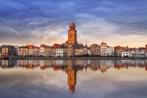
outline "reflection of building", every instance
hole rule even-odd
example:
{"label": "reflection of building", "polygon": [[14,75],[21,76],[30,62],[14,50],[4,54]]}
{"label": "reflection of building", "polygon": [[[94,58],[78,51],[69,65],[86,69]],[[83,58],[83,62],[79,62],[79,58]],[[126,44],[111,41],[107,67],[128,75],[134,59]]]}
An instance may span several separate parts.
{"label": "reflection of building", "polygon": [[145,70],[147,71],[147,66],[145,66]]}
{"label": "reflection of building", "polygon": [[135,71],[137,67],[142,68],[147,71],[147,61],[145,60],[130,60],[126,59],[128,60],[17,60],[19,61],[11,60],[0,60],[0,68],[7,68],[16,67],[20,67],[28,69],[32,69],[40,67],[42,69],[50,68],[55,70],[53,71],[61,70],[65,72],[66,72],[67,76],[67,80],[68,88],[70,93],[74,93],[75,89],[76,91],[77,74],[78,72],[83,70],[87,70],[87,68],[93,71],[101,71],[103,73],[112,68],[118,69],[122,69],[123,68],[128,69],[130,67],[135,67]]}
{"label": "reflection of building", "polygon": [[67,80],[68,78],[67,82],[68,80],[69,92],[73,93],[75,90],[76,83],[77,79],[76,81],[77,76],[76,78],[77,71],[75,67],[74,69],[74,61],[70,61],[72,60],[68,61],[69,66],[68,64],[67,69]]}
{"label": "reflection of building", "polygon": [[16,60],[8,60],[10,61],[6,60],[1,60],[0,63],[0,67],[3,68],[12,68],[17,64]]}
{"label": "reflection of building", "polygon": [[73,23],[71,23],[69,27],[68,34],[68,56],[71,57],[69,56],[74,56],[75,50],[74,50],[77,44],[77,34],[76,25]]}

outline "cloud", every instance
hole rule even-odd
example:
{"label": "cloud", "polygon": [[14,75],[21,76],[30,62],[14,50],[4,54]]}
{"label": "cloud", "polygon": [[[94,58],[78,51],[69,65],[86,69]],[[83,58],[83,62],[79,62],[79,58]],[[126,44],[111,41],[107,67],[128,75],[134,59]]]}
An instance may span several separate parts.
{"label": "cloud", "polygon": [[36,39],[38,40],[37,43],[40,44],[44,43],[45,44],[49,44],[60,43],[64,43],[64,42],[66,39],[66,37],[61,34],[64,33],[65,28],[62,26],[46,26],[46,27],[33,31],[32,30],[32,34],[36,35]]}
{"label": "cloud", "polygon": [[134,37],[132,36],[137,36],[139,41],[145,43],[146,40],[142,38],[147,36],[147,18],[146,20],[147,12],[147,6],[146,8],[147,1],[145,0],[117,0],[101,0],[97,1],[93,0],[87,0],[86,2],[83,0],[61,0],[63,1],[55,0],[17,0],[1,0],[0,3],[0,38],[0,42],[10,43],[15,43],[19,41],[20,44],[29,43],[38,43],[36,44],[44,43],[51,44],[57,42],[61,43],[66,41],[67,33],[67,25],[72,21],[76,23],[78,28],[78,36],[80,41],[81,39],[84,43],[87,38],[93,42],[106,41],[111,42],[112,38],[118,38],[121,43],[120,39],[124,40],[124,36],[129,36],[128,40],[125,38],[129,43]]}
{"label": "cloud", "polygon": [[[133,46],[143,46],[145,45],[147,40],[145,39],[147,36],[146,32],[144,31],[139,30],[138,28],[134,28],[128,27],[125,25],[119,25],[103,18],[92,15],[86,14],[81,14],[77,15],[78,19],[77,21],[79,25],[78,25],[80,29],[79,30],[79,36],[80,42],[86,43],[87,40],[89,44],[95,43],[99,44],[103,41],[104,41],[114,46],[115,45],[119,45],[128,46],[126,45]],[[141,32],[138,32],[139,31]],[[91,40],[88,40],[89,39]],[[115,39],[117,40],[114,40]]]}

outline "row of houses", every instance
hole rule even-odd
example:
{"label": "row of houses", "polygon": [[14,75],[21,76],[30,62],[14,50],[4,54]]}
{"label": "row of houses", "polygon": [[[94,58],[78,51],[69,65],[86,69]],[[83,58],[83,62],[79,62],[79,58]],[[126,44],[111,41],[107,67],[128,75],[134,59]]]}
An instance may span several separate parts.
{"label": "row of houses", "polygon": [[127,50],[121,52],[121,56],[124,57],[147,57],[147,52],[143,49],[137,49],[136,48]]}
{"label": "row of houses", "polygon": [[[87,45],[83,46],[85,45],[80,44],[74,49],[75,53],[75,56],[108,56],[125,57],[147,57],[147,44],[145,47],[139,48],[133,48],[123,47],[119,46],[113,47],[108,46],[105,42],[102,42],[100,45],[96,44],[92,44],[92,45],[88,47]],[[66,57],[68,53],[68,49],[66,45],[64,44],[55,44],[52,46],[44,45],[40,45],[40,47],[33,45],[28,45],[17,47],[19,46],[3,45],[0,48],[0,57],[3,56],[17,56],[15,55],[22,56],[37,56],[54,57]]]}
{"label": "row of houses", "polygon": [[112,47],[108,46],[106,43],[102,42],[100,45],[96,44],[93,44],[89,47],[91,51],[91,55],[96,56],[109,56],[124,57],[147,57],[147,45],[144,46],[146,47],[134,48],[124,47],[120,46]]}
{"label": "row of houses", "polygon": [[[60,57],[67,56],[68,50],[69,49],[65,47],[61,44],[54,44],[53,46],[43,45],[40,46],[40,47],[33,45],[27,45],[18,47],[16,46],[6,45],[2,45],[0,48],[0,57],[5,56],[3,57],[12,56],[39,56],[52,57],[52,56],[56,57]],[[88,48],[82,48],[84,47],[75,49],[75,56],[88,55],[90,55],[90,51],[89,53]]]}
{"label": "row of houses", "polygon": [[92,44],[89,48],[92,56],[115,56],[115,48],[113,47],[108,46],[105,42],[102,42],[100,45],[96,44]]}

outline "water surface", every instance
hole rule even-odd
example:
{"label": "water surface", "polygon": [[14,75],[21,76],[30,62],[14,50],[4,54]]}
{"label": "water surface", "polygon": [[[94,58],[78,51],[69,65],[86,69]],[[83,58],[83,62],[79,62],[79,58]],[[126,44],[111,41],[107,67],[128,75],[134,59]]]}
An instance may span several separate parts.
{"label": "water surface", "polygon": [[0,98],[132,98],[147,98],[147,60],[8,60],[0,60]]}

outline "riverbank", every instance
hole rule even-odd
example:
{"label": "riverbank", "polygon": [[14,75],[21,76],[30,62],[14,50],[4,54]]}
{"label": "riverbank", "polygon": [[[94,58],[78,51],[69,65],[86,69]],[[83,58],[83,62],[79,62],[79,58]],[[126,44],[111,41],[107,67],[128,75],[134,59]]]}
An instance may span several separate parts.
{"label": "riverbank", "polygon": [[147,57],[130,57],[132,58],[124,57],[12,57],[9,59],[20,60],[147,60]]}

